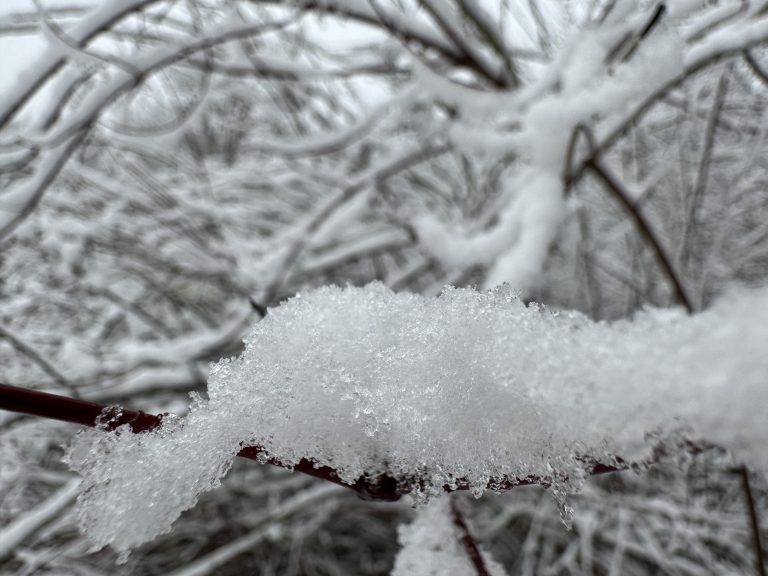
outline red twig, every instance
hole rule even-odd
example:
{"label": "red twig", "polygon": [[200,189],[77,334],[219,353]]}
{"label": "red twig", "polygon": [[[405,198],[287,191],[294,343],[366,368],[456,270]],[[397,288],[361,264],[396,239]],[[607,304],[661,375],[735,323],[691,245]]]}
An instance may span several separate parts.
{"label": "red twig", "polygon": [[[102,422],[109,431],[127,423],[133,433],[139,433],[153,430],[162,424],[163,415],[155,415],[114,406],[104,406],[96,403],[8,385],[0,383],[0,409],[58,420],[92,427]],[[291,468],[274,458],[266,458],[264,448],[259,446],[249,446],[241,449],[238,456],[281,467],[287,468],[352,489],[364,500],[396,501],[403,495],[425,485],[424,480],[419,478],[396,478],[386,473],[373,477],[362,477],[352,484],[343,483],[335,469],[317,464],[306,457]],[[666,454],[662,448],[656,450],[651,458],[642,463],[628,462],[618,458],[610,465],[589,460],[587,472],[590,476],[646,467],[657,462]],[[487,487],[497,492],[509,490],[518,486],[534,485],[549,486],[555,481],[550,476],[530,476],[521,478],[506,478],[490,480]],[[445,493],[470,489],[470,482],[464,479],[457,479],[453,486],[444,486]],[[714,446],[689,442],[683,447],[691,454],[697,454]]]}
{"label": "red twig", "polygon": [[[160,426],[164,415],[155,415],[114,406],[105,406],[95,403],[53,394],[8,385],[0,383],[0,409],[68,422],[85,426],[96,426],[99,422],[103,422],[107,430],[113,430],[127,423],[133,433],[138,433],[150,431]],[[308,459],[301,459],[292,469],[299,472],[353,489],[363,498],[372,500],[395,501],[405,492],[394,478],[384,475],[369,479],[360,479],[352,485],[344,483],[333,468],[320,466]],[[265,460],[264,449],[259,446],[248,446],[241,450],[238,456],[286,468],[287,466],[273,458]]]}
{"label": "red twig", "polygon": [[100,417],[106,423],[108,429],[112,430],[124,424],[129,424],[131,429],[135,433],[151,430],[159,426],[162,420],[162,416],[136,411],[104,406],[94,403],[69,397],[12,386],[0,383],[0,409],[14,412],[28,414],[88,426],[95,426]]}

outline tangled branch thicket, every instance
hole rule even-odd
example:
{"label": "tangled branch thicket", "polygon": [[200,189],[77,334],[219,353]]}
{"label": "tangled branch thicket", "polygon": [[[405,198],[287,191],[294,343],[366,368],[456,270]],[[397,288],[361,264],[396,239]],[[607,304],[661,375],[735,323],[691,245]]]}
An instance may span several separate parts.
{"label": "tangled branch thicket", "polygon": [[[682,2],[501,0],[497,2],[413,0],[225,1],[114,0],[89,7],[78,5],[0,15],[0,41],[10,34],[39,33],[44,48],[0,98],[0,382],[154,412],[183,412],[190,392],[204,393],[208,363],[241,352],[243,331],[268,308],[307,287],[377,280],[396,291],[436,294],[445,286],[513,284],[527,299],[583,312],[598,320],[628,317],[644,306],[705,308],[730,285],[764,283],[768,269],[766,94],[768,87],[768,3],[761,1]],[[208,493],[165,535],[137,550],[122,567],[108,550],[90,554],[70,511],[77,490],[60,457],[73,428],[2,412],[0,421],[0,570],[12,574],[108,573],[139,574],[387,574],[397,551],[396,525],[412,515],[407,505],[368,503],[343,490],[248,462],[237,462],[219,490]],[[740,478],[713,455],[690,462],[683,472],[666,466],[593,480],[577,499],[574,531],[563,531],[552,503],[533,486],[476,501],[466,516],[471,535],[511,574],[722,574],[754,571],[754,544]],[[754,509],[766,509],[765,480],[753,478]]]}

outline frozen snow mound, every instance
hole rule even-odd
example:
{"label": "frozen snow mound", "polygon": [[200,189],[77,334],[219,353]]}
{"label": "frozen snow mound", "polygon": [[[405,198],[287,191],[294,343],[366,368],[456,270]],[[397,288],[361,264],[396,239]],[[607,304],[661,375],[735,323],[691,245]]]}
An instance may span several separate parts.
{"label": "frozen snow mound", "polygon": [[95,544],[125,551],[168,530],[182,511],[193,506],[201,493],[218,485],[242,445],[261,445],[268,455],[290,466],[304,457],[334,468],[345,482],[386,472],[398,478],[419,479],[418,490],[436,494],[461,479],[478,495],[499,479],[532,476],[569,479],[571,490],[584,474],[585,456],[608,462],[615,456],[642,459],[659,441],[681,434],[726,446],[755,468],[768,469],[768,384],[768,290],[734,293],[699,315],[688,317],[682,311],[648,310],[625,322],[595,323],[579,313],[555,311],[534,304],[526,306],[508,286],[487,291],[447,288],[438,298],[391,291],[379,283],[360,288],[327,287],[303,293],[275,308],[249,332],[241,358],[222,360],[211,367],[207,399],[196,398],[187,417],[167,419],[157,431],[139,434],[90,430],[80,432],[69,452],[70,465],[84,476],[84,491],[79,500],[80,521]]}

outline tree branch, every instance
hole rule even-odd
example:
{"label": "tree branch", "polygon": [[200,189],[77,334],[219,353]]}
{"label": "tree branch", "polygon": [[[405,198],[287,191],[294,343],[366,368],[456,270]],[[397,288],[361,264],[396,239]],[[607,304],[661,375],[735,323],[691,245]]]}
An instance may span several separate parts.
{"label": "tree branch", "polygon": [[[30,75],[25,77],[25,81],[18,92],[9,94],[9,99],[0,102],[0,129],[6,126],[15,115],[64,64],[68,59],[64,56],[57,56],[47,61],[39,62],[29,69],[35,71]],[[122,5],[116,5],[116,8],[108,10],[106,16],[101,20],[87,17],[75,27],[77,28],[70,34],[79,47],[87,46],[89,42],[97,36],[128,15],[141,10],[159,0],[133,0]],[[93,15],[101,15],[106,11],[101,8],[94,8]]]}
{"label": "tree branch", "polygon": [[732,472],[741,477],[746,502],[746,506],[750,521],[750,527],[752,532],[755,557],[756,573],[760,576],[767,576],[761,538],[759,522],[756,506],[750,484],[749,476],[749,472],[746,466],[742,465],[733,469]]}
{"label": "tree branch", "polygon": [[582,166],[590,169],[593,173],[625,208],[632,218],[643,236],[652,248],[665,274],[671,283],[677,300],[689,313],[693,313],[696,309],[692,299],[672,261],[671,257],[657,236],[650,222],[626,189],[621,184],[618,180],[603,164],[600,159],[600,152],[597,148],[591,131],[584,124],[580,124],[575,127],[573,135],[568,148],[564,180],[567,186],[571,185],[578,176],[574,176],[570,169],[571,157],[575,151],[575,143],[580,133],[584,134],[590,148],[590,153],[587,159],[583,162]]}
{"label": "tree branch", "polygon": [[60,386],[70,391],[74,396],[78,395],[77,390],[67,378],[37,350],[17,336],[0,323],[0,338],[4,338],[15,348],[35,363],[55,382]]}
{"label": "tree branch", "polygon": [[[126,409],[119,406],[106,406],[91,402],[8,385],[0,383],[0,409],[93,427],[102,425],[108,432],[126,424],[133,433],[149,432],[161,426],[164,416]],[[287,466],[275,458],[268,458],[262,446],[248,446],[241,449],[237,456],[303,473],[354,490],[362,499],[380,501],[397,501],[405,494],[426,487],[427,483],[422,477],[396,478],[387,473],[372,477],[360,477],[352,484],[345,483],[334,468],[320,465],[308,458],[303,458],[295,466]],[[596,475],[633,469],[640,470],[658,462],[669,453],[663,445],[659,445],[646,461],[638,463],[629,462],[617,456],[612,464],[604,464],[585,457],[580,459],[587,465],[586,475]],[[534,485],[549,487],[555,482],[552,477],[530,475],[522,478],[510,477],[489,480],[487,488],[496,492],[503,492],[519,486]],[[693,456],[716,447],[712,445],[687,441],[680,446]],[[470,481],[460,478],[452,486],[443,486],[445,493],[470,489]]]}

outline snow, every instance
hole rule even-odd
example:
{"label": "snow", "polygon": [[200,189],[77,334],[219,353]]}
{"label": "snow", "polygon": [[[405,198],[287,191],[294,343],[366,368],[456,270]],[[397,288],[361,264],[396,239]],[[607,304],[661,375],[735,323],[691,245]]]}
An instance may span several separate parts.
{"label": "snow", "polygon": [[423,247],[449,269],[466,269],[478,264],[487,264],[490,268],[485,284],[488,289],[506,282],[518,289],[525,290],[532,288],[540,276],[551,241],[556,235],[565,212],[560,179],[547,173],[529,169],[521,171],[518,177],[506,183],[511,200],[501,210],[496,225],[488,229],[469,234],[441,222],[436,216],[429,214],[421,215],[413,220],[412,224]]}
{"label": "snow", "polygon": [[452,145],[475,158],[484,159],[489,165],[511,156],[519,159],[505,174],[503,186],[515,190],[504,194],[508,204],[499,208],[499,217],[484,229],[467,231],[461,223],[443,222],[433,213],[417,215],[411,221],[422,248],[449,270],[465,270],[477,264],[487,265],[489,271],[483,286],[489,288],[506,282],[526,292],[538,284],[551,245],[566,214],[563,177],[567,162],[575,163],[579,160],[567,158],[573,133],[579,124],[592,125],[615,116],[624,117],[633,103],[640,102],[680,75],[684,69],[685,45],[676,30],[664,27],[655,31],[652,40],[642,44],[628,62],[608,63],[608,56],[622,37],[647,21],[647,16],[632,2],[623,2],[612,11],[612,24],[590,34],[576,34],[565,42],[553,62],[540,78],[515,95],[500,93],[484,93],[452,83],[422,66],[415,66],[415,80],[426,94],[438,101],[457,107],[459,119],[447,128]]}
{"label": "snow", "polygon": [[[476,576],[477,572],[461,542],[462,532],[453,522],[448,498],[438,498],[420,509],[412,525],[399,527],[399,540],[402,547],[396,558],[392,576],[440,576],[449,574],[453,576]],[[506,576],[506,571],[485,552],[480,550],[486,568],[491,576]]]}
{"label": "snow", "polygon": [[78,512],[82,527],[97,546],[109,544],[122,553],[167,531],[182,511],[193,506],[200,494],[217,486],[242,445],[261,445],[268,456],[292,466],[304,457],[334,468],[345,482],[385,472],[406,480],[418,477],[423,483],[413,487],[421,501],[462,479],[478,497],[497,479],[534,476],[551,478],[556,497],[578,489],[585,472],[584,455],[609,463],[616,456],[641,460],[662,442],[671,453],[681,438],[702,439],[731,449],[754,469],[768,470],[765,374],[768,370],[768,290],[734,292],[707,311],[690,318],[680,311],[646,310],[631,321],[598,324],[575,312],[559,312],[521,302],[507,286],[485,292],[448,288],[438,297],[393,292],[379,283],[362,288],[326,287],[299,295],[273,310],[250,330],[241,358],[223,360],[211,367],[207,400],[196,396],[185,419],[169,417],[158,431],[133,435],[123,428],[111,433],[98,429],[80,432],[69,451],[69,465],[84,477]]}
{"label": "snow", "polygon": [[562,185],[559,179],[545,172],[532,176],[512,205],[515,216],[520,220],[519,231],[516,241],[496,259],[485,280],[485,286],[489,288],[506,282],[520,289],[528,289],[541,278],[541,273],[549,251],[549,245],[556,236],[565,213],[565,207],[562,195]]}
{"label": "snow", "polygon": [[694,68],[710,60],[727,53],[750,48],[764,41],[768,34],[768,19],[764,18],[759,20],[743,22],[739,21],[720,28],[707,35],[706,39],[695,44],[689,49],[685,59],[686,68]]}

